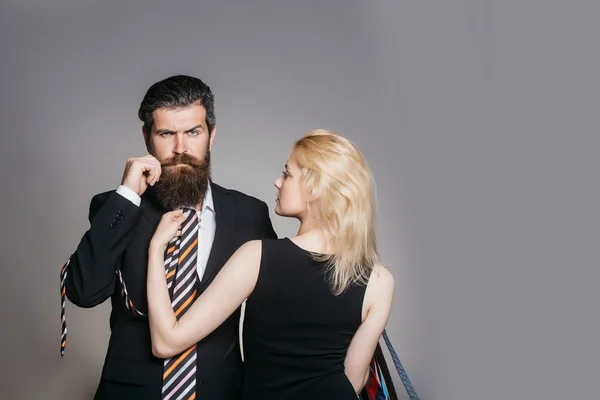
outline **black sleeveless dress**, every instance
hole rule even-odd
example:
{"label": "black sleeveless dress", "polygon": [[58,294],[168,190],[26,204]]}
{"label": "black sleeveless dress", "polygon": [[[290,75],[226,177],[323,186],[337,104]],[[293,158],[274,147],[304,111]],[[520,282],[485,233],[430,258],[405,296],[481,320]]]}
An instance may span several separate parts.
{"label": "black sleeveless dress", "polygon": [[243,400],[299,400],[303,399],[344,400],[356,400],[357,396],[344,371],[345,355],[353,336],[361,323],[362,307],[366,286],[353,284],[337,297],[332,294],[325,275],[325,264],[314,260],[309,252],[299,247],[288,238],[262,241],[262,257],[258,279],[254,290],[247,300],[243,332],[244,362]]}

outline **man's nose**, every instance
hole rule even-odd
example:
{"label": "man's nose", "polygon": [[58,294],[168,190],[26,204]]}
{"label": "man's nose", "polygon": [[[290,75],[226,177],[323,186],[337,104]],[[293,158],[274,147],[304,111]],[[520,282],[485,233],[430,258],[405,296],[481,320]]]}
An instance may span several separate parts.
{"label": "man's nose", "polygon": [[186,152],[187,150],[185,140],[183,134],[178,133],[175,135],[176,141],[175,146],[173,151],[175,154],[180,155]]}

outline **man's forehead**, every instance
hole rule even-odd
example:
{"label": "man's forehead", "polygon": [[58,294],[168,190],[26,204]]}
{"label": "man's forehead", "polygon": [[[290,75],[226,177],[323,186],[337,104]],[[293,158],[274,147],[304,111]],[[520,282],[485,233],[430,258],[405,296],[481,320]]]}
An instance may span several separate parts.
{"label": "man's forehead", "polygon": [[177,130],[174,128],[185,130],[200,125],[205,126],[206,122],[206,111],[204,107],[199,105],[183,108],[159,108],[153,112],[154,126],[157,129],[164,129]]}

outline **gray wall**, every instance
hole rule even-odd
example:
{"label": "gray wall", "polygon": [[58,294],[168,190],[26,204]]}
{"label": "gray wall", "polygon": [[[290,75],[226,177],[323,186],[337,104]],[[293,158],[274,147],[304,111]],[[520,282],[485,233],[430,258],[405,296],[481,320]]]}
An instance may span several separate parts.
{"label": "gray wall", "polygon": [[[405,1],[370,0],[214,2],[120,2],[5,0],[0,7],[1,83],[1,165],[4,287],[1,291],[1,398],[89,399],[97,384],[108,337],[108,304],[87,310],[68,305],[69,343],[65,358],[59,358],[59,269],[86,230],[89,200],[96,193],[118,187],[126,158],[145,154],[136,110],[148,85],[173,73],[193,73],[209,83],[216,94],[218,133],[214,150],[214,176],[219,183],[254,195],[274,205],[273,181],[283,165],[293,140],[312,128],[325,127],[355,140],[371,164],[378,185],[379,210],[378,231],[381,254],[396,276],[397,289],[388,330],[423,400],[596,398],[598,359],[597,281],[591,275],[598,266],[598,122],[599,106],[598,1],[521,0]],[[297,224],[272,216],[279,236],[294,235]]]}

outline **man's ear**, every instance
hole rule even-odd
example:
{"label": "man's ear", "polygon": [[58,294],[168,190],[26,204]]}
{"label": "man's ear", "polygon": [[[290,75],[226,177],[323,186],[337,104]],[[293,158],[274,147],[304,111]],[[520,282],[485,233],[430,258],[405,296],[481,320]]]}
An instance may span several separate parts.
{"label": "man's ear", "polygon": [[151,154],[152,153],[152,149],[150,143],[150,135],[143,127],[142,129],[142,133],[146,147],[147,151]]}
{"label": "man's ear", "polygon": [[216,135],[216,126],[215,126],[210,133],[209,142],[209,150],[213,151],[212,150],[213,143]]}

